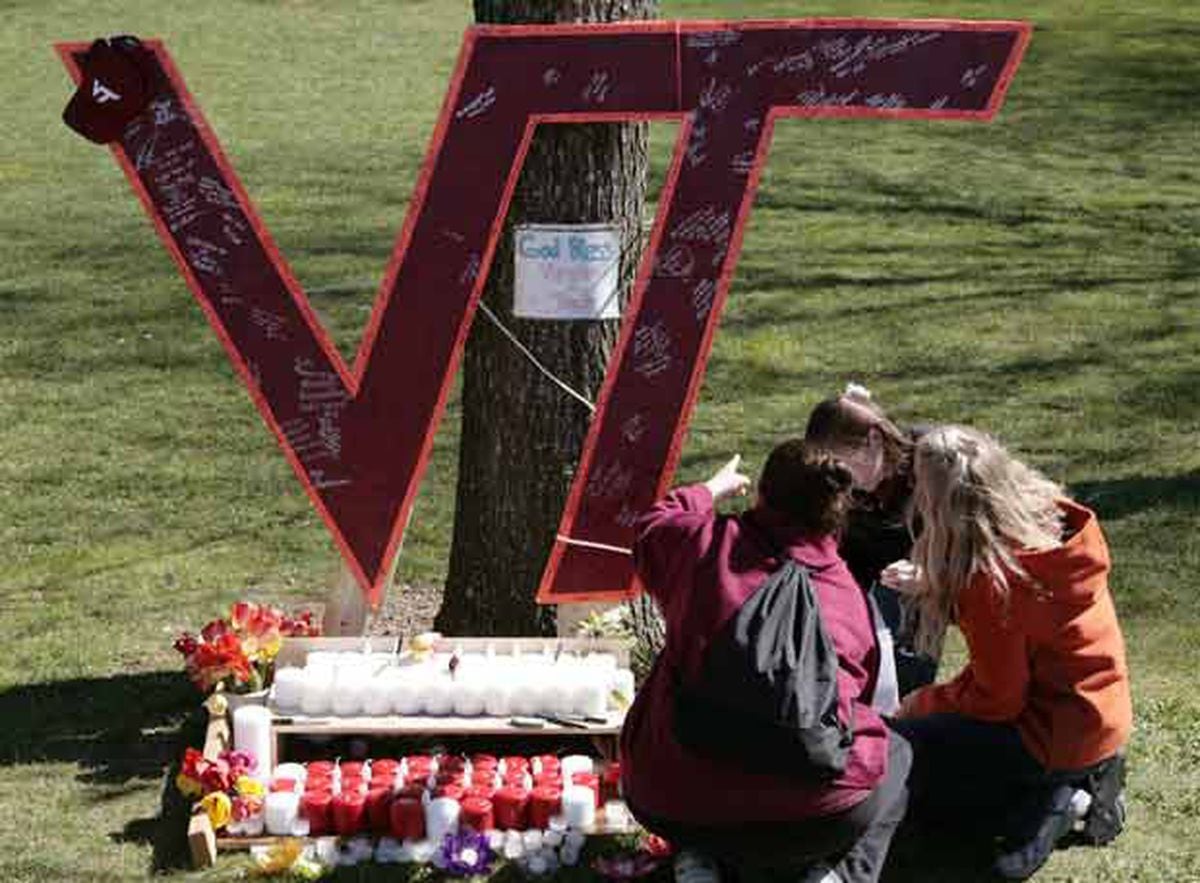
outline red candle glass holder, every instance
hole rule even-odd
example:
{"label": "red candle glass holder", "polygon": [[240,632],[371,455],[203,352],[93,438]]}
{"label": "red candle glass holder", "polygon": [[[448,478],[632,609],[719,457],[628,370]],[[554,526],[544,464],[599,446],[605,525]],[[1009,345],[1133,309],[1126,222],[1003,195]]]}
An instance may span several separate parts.
{"label": "red candle glass holder", "polygon": [[470,828],[478,832],[485,832],[495,827],[494,820],[493,802],[483,798],[464,798],[461,803],[460,816],[460,824],[464,827]]}
{"label": "red candle glass holder", "polygon": [[530,827],[542,829],[548,828],[550,819],[561,811],[561,789],[546,787],[538,787],[531,792],[529,804],[529,821]]}
{"label": "red candle glass holder", "polygon": [[496,827],[503,829],[523,830],[527,827],[528,817],[529,793],[523,789],[512,787],[505,787],[496,792],[493,799],[494,820]]}
{"label": "red candle glass holder", "polygon": [[333,798],[332,809],[332,817],[333,827],[336,833],[342,836],[352,836],[360,832],[364,829],[366,802],[365,796],[357,792],[348,793],[344,792]]}
{"label": "red candle glass holder", "polygon": [[333,799],[332,793],[325,791],[306,791],[301,798],[300,811],[302,816],[307,819],[309,823],[311,836],[321,836],[329,833],[332,829],[332,821],[331,810]]}
{"label": "red candle glass holder", "polygon": [[365,799],[366,813],[371,830],[378,834],[386,834],[390,827],[390,807],[392,800],[392,792],[390,788],[375,788],[369,791]]}
{"label": "red candle glass holder", "polygon": [[424,807],[420,797],[407,795],[402,792],[394,796],[389,808],[390,828],[391,834],[398,839],[404,840],[409,839],[420,840],[425,838],[425,824]]}

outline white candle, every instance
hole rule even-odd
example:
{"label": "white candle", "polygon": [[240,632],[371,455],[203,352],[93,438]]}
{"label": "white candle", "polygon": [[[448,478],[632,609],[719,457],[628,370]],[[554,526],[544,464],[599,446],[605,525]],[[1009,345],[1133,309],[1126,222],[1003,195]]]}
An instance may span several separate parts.
{"label": "white candle", "polygon": [[341,654],[335,651],[310,651],[306,657],[306,668],[317,670],[329,670],[331,673],[335,667]]}
{"label": "white candle", "polygon": [[290,780],[298,783],[302,786],[306,779],[307,772],[306,768],[303,764],[295,763],[282,763],[275,766],[270,779],[271,783],[281,780]]}
{"label": "white candle", "polygon": [[430,683],[425,698],[425,713],[434,716],[442,716],[449,715],[453,710],[453,699],[452,686],[449,676],[435,678]]}
{"label": "white candle", "polygon": [[635,687],[634,675],[630,669],[619,669],[612,673],[610,681],[610,693],[609,697],[610,703],[619,708],[628,707],[634,699]]}
{"label": "white candle", "polygon": [[[585,787],[573,785],[566,785],[562,792],[562,812],[568,826],[577,829],[591,827],[595,821],[595,793],[590,789]],[[566,776],[564,767],[564,781],[566,781]]]}
{"label": "white candle", "polygon": [[510,702],[511,712],[516,715],[533,715],[538,713],[538,705],[540,694],[536,680],[536,675],[530,669],[522,667],[514,672]]}
{"label": "white candle", "polygon": [[607,709],[609,679],[607,675],[591,672],[585,672],[582,677],[580,684],[572,695],[572,705],[576,707],[577,712],[589,716],[603,716]]}
{"label": "white candle", "polygon": [[564,783],[571,783],[574,774],[580,772],[590,774],[594,773],[594,762],[591,757],[584,755],[569,755],[562,758],[560,762],[560,767],[562,776]]}
{"label": "white candle", "polygon": [[478,716],[485,712],[486,694],[483,682],[476,675],[458,679],[455,690],[454,699],[454,714],[465,716]]}
{"label": "white candle", "polygon": [[602,672],[608,674],[618,669],[618,661],[616,655],[609,653],[592,653],[585,657],[584,663],[594,671]]}
{"label": "white candle", "polygon": [[304,688],[305,675],[302,669],[294,667],[285,667],[277,670],[274,678],[273,693],[273,700],[276,706],[283,711],[295,711],[300,709]]}
{"label": "white candle", "polygon": [[292,792],[271,792],[266,795],[265,804],[265,826],[268,833],[275,835],[281,835],[292,836],[293,826],[298,818],[300,798],[300,794]]}
{"label": "white candle", "polygon": [[393,710],[399,715],[418,715],[423,710],[424,696],[427,689],[424,677],[414,672],[405,671],[393,682],[391,702]]}
{"label": "white candle", "polygon": [[441,843],[447,834],[457,832],[460,812],[460,805],[458,800],[447,797],[439,797],[431,800],[425,805],[426,837],[436,843]]}
{"label": "white candle", "polygon": [[499,675],[487,680],[484,698],[485,714],[501,717],[506,717],[512,714],[512,687],[507,681],[507,675]]}
{"label": "white candle", "polygon": [[367,684],[364,700],[364,712],[368,715],[376,716],[389,714],[393,707],[393,701],[394,687],[399,675],[393,670],[389,670],[375,676]]}
{"label": "white candle", "polygon": [[329,713],[331,709],[334,684],[333,668],[318,667],[314,668],[307,668],[305,672],[301,705],[302,712],[307,715],[319,715]]}
{"label": "white candle", "polygon": [[234,746],[237,750],[248,752],[253,756],[262,775],[272,768],[273,760],[272,754],[271,713],[264,705],[247,705],[235,709],[233,715],[233,726]]}
{"label": "white candle", "polygon": [[339,667],[334,683],[332,698],[332,710],[336,715],[349,716],[362,713],[364,707],[367,689],[370,680],[369,676],[364,668],[348,669]]}

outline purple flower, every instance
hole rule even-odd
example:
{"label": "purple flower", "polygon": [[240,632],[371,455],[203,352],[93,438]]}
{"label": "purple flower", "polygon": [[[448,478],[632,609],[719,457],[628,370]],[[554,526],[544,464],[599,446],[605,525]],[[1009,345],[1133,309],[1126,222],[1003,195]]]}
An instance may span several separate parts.
{"label": "purple flower", "polygon": [[464,829],[458,833],[447,833],[440,850],[437,866],[450,875],[464,877],[486,873],[493,858],[493,854],[485,835],[470,829]]}

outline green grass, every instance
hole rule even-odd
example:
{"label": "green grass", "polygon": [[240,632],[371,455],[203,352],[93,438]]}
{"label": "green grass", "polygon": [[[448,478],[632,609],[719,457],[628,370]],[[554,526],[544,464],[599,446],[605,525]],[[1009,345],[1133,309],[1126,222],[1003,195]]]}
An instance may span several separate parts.
{"label": "green grass", "polygon": [[[410,195],[470,10],[467,2],[129,2],[0,2],[6,133],[0,144],[0,714],[0,872],[10,881],[139,879],[150,867],[165,765],[193,732],[185,720],[193,700],[169,648],[171,635],[242,595],[295,604],[318,600],[338,563],[332,544],[110,156],[70,134],[57,118],[71,90],[49,43],[122,31],[164,37],[266,222],[345,354],[354,351]],[[735,450],[755,469],[774,440],[801,427],[809,406],[851,378],[865,382],[903,418],[977,423],[994,431],[1100,510],[1117,563],[1112,583],[1129,642],[1139,723],[1131,749],[1131,828],[1113,849],[1061,852],[1038,879],[1053,881],[1200,880],[1200,705],[1190,680],[1198,669],[1200,441],[1200,101],[1200,7],[1185,0],[1000,2],[663,2],[664,17],[764,17],[833,14],[1030,18],[1037,29],[1006,106],[994,124],[784,121],[777,133],[684,456],[680,479],[698,478]],[[443,579],[451,524],[458,420],[454,402],[441,428],[400,564],[401,582]],[[654,127],[654,180],[664,177],[675,127]],[[960,879],[948,869],[928,877],[902,870],[893,880]]]}

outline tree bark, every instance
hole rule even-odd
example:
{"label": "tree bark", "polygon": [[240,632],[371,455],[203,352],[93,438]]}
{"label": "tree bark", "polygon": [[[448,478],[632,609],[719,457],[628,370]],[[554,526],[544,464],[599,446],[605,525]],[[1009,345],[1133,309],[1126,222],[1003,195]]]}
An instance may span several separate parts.
{"label": "tree bark", "polygon": [[[455,520],[447,583],[435,627],[448,634],[497,635],[553,634],[554,610],[534,603],[535,588],[548,557],[591,417],[587,409],[540,374],[481,312],[473,324],[464,355],[462,406],[463,410]],[[520,223],[612,222],[621,230],[620,302],[624,307],[641,252],[641,219],[646,189],[648,129],[645,123],[542,125],[535,135],[518,182],[483,296],[484,301],[551,372],[594,402],[619,330],[619,321],[535,321],[513,318],[513,227]],[[601,22],[654,17],[658,0],[475,0],[476,21],[495,23]]]}

